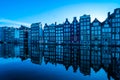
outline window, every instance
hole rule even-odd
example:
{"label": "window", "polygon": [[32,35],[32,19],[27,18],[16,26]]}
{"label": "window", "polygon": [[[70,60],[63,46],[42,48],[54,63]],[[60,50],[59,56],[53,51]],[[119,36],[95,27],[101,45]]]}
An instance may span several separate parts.
{"label": "window", "polygon": [[112,39],[114,39],[114,35],[112,35]]}
{"label": "window", "polygon": [[90,21],[89,17],[87,20],[88,21]]}
{"label": "window", "polygon": [[120,26],[120,23],[118,23],[118,26]]}
{"label": "window", "polygon": [[112,19],[112,22],[115,22],[115,19]]}
{"label": "window", "polygon": [[116,34],[116,39],[119,39],[119,34]]}
{"label": "window", "polygon": [[108,32],[111,32],[111,29],[109,27]]}
{"label": "window", "polygon": [[83,26],[79,27],[82,29],[80,30],[83,30]]}
{"label": "window", "polygon": [[74,25],[74,28],[76,28],[76,25]]}
{"label": "window", "polygon": [[90,28],[93,30],[94,30],[94,27]]}
{"label": "window", "polygon": [[90,32],[91,31],[87,30],[87,34],[90,34]]}
{"label": "window", "polygon": [[119,13],[120,11],[118,10],[117,9],[116,13]]}
{"label": "window", "polygon": [[86,26],[84,26],[84,30],[86,30]]}
{"label": "window", "polygon": [[83,40],[83,36],[81,36],[81,40]]}
{"label": "window", "polygon": [[89,23],[91,22],[87,22],[87,25],[91,24]]}
{"label": "window", "polygon": [[92,24],[95,26],[100,25],[98,24],[100,23],[96,22]]}
{"label": "window", "polygon": [[94,31],[90,31],[92,32],[93,35],[94,33]]}
{"label": "window", "polygon": [[95,34],[97,34],[97,31],[95,31]]}
{"label": "window", "polygon": [[98,34],[101,34],[100,30],[99,32],[98,30]]}
{"label": "window", "polygon": [[99,25],[98,27],[99,31],[101,28]]}
{"label": "window", "polygon": [[[119,21],[117,22],[120,22],[120,18],[116,19]],[[119,17],[120,17],[120,16],[119,15]]]}
{"label": "window", "polygon": [[83,25],[82,21],[81,24],[82,25]]}
{"label": "window", "polygon": [[104,27],[109,27],[109,25],[107,24],[105,24]]}
{"label": "window", "polygon": [[87,25],[87,29],[90,29],[89,25],[88,27]]}

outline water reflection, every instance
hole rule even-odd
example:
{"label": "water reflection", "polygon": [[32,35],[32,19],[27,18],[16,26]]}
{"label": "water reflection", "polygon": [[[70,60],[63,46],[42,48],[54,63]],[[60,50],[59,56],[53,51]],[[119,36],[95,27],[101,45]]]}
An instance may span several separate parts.
{"label": "water reflection", "polygon": [[79,72],[83,74],[84,76],[91,75],[91,67],[95,72],[99,72],[101,70],[99,69],[104,69],[104,70],[106,73],[109,80],[111,76],[112,77],[117,80],[120,79],[120,49],[119,47],[115,47],[103,46],[104,47],[98,46],[78,46],[72,45],[74,46],[68,45],[33,45],[22,45],[4,44],[0,44],[0,57],[3,58],[11,58],[18,57],[23,61],[28,59],[28,58],[30,59],[32,63],[41,65],[43,61],[46,65],[47,64],[49,63],[54,65],[61,64],[65,67],[66,71],[67,69],[68,71],[71,66],[73,68],[73,72],[77,72],[79,69]]}

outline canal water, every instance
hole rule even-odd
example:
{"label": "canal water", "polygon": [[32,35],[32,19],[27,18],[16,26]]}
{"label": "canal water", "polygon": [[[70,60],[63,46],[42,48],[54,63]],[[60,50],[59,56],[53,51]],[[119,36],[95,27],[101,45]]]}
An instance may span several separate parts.
{"label": "canal water", "polygon": [[0,80],[118,80],[120,79],[119,70],[120,72],[119,53],[119,47],[111,47],[89,46],[85,46],[65,45],[27,45],[23,45],[5,44],[0,44]]}

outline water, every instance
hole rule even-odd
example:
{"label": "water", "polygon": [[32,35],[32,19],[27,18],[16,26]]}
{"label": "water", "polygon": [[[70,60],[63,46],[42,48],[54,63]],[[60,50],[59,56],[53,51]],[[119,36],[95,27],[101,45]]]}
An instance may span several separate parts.
{"label": "water", "polygon": [[115,80],[113,79],[119,80],[120,75],[119,74],[120,69],[119,56],[119,47],[98,47],[100,46],[94,47],[77,46],[63,45],[65,46],[57,45],[22,45],[4,44],[0,44],[0,80]]}

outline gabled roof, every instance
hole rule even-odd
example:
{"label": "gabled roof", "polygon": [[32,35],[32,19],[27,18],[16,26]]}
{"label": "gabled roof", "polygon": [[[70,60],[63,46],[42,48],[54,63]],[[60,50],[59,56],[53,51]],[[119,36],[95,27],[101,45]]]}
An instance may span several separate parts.
{"label": "gabled roof", "polygon": [[80,19],[85,18],[90,18],[90,15],[83,14],[85,15],[81,16],[80,15]]}
{"label": "gabled roof", "polygon": [[99,24],[97,25],[102,25],[100,21],[96,18],[95,18],[91,24],[91,26],[93,26],[95,25],[93,24],[98,22]]}
{"label": "gabled roof", "polygon": [[74,17],[72,23],[77,22],[78,23],[77,17]]}
{"label": "gabled roof", "polygon": [[92,23],[95,22],[97,22],[102,23],[96,18],[95,18]]}
{"label": "gabled roof", "polygon": [[68,18],[66,18],[66,20],[64,24],[65,24],[67,21],[69,25],[70,23],[70,21],[69,23]]}
{"label": "gabled roof", "polygon": [[106,20],[102,22],[102,25],[106,24],[110,24],[110,22],[108,18]]}
{"label": "gabled roof", "polygon": [[47,22],[46,24],[45,22],[44,28],[48,28]]}

